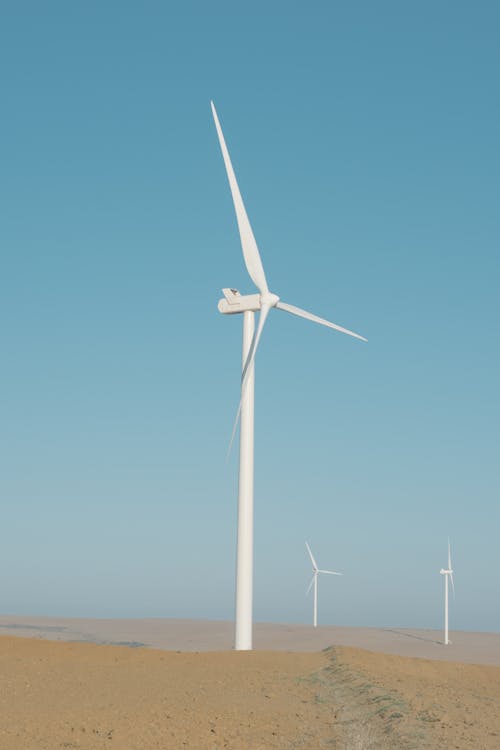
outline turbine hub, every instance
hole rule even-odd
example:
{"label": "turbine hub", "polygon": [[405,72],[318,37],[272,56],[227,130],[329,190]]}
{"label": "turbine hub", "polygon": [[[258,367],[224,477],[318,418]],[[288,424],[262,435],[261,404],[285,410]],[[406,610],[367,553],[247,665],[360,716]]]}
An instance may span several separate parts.
{"label": "turbine hub", "polygon": [[263,305],[267,305],[270,307],[275,307],[280,300],[279,296],[270,292],[265,293],[260,295],[261,303]]}

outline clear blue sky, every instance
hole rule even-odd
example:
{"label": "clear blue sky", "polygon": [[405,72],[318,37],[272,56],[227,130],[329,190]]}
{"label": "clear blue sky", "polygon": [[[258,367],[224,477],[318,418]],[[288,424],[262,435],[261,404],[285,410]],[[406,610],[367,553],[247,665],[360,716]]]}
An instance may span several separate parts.
{"label": "clear blue sky", "polygon": [[351,2],[275,3],[57,2],[3,2],[0,29],[1,126],[0,155],[0,333],[2,389],[0,419],[0,609],[2,613],[107,616],[233,617],[237,450],[226,464],[225,455],[238,398],[242,320],[217,313],[222,286],[254,292],[244,267],[230,194],[208,101],[216,104],[271,288],[285,300],[367,335],[368,345],[274,310],[267,325],[257,360],[256,439],[255,618],[263,621],[308,622],[313,602],[304,595],[310,576],[304,541],[308,540],[320,564],[346,573],[320,582],[320,623],[440,627],[447,537],[451,536],[457,595],[451,614],[451,628],[500,630],[499,464],[499,282],[500,212],[499,5],[494,2]]}

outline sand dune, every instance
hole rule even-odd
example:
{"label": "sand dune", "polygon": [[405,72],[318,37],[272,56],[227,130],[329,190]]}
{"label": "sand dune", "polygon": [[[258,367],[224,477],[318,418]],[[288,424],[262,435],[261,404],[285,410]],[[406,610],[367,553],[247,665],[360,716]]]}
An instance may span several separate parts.
{"label": "sand dune", "polygon": [[122,750],[180,750],[221,750],[314,749],[323,748],[385,750],[462,748],[497,750],[500,746],[500,668],[416,659],[339,647],[320,652],[294,653],[279,651],[178,653],[155,649],[58,642],[40,639],[1,636],[0,641],[0,747],[4,750],[34,750],[118,748]]}

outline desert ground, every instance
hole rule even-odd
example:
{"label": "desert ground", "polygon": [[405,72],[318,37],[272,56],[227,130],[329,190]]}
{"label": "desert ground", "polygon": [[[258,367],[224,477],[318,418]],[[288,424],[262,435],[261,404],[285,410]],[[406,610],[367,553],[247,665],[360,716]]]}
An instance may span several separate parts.
{"label": "desert ground", "polygon": [[[500,665],[500,633],[482,633],[450,631],[451,644],[446,647],[442,645],[443,631],[410,629],[319,626],[315,629],[308,625],[254,623],[254,649],[259,650],[317,652],[332,645],[357,647],[383,653],[467,663]],[[226,621],[156,618],[134,619],[108,619],[41,617],[10,615],[0,615],[0,634],[66,641],[78,641],[106,645],[144,646],[166,650],[195,651],[222,651],[233,649],[234,623]]]}
{"label": "desert ground", "polygon": [[[442,647],[433,631],[400,631],[396,629],[318,628],[318,632],[303,626],[256,626],[256,651],[245,653],[230,651],[231,624],[175,620],[64,620],[13,617],[0,617],[0,749],[5,750],[35,750],[113,748],[135,750],[191,748],[195,750],[257,750],[269,748],[321,748],[387,750],[425,748],[500,749],[500,634],[453,634],[453,646]],[[359,641],[354,644],[338,643],[341,639]]]}

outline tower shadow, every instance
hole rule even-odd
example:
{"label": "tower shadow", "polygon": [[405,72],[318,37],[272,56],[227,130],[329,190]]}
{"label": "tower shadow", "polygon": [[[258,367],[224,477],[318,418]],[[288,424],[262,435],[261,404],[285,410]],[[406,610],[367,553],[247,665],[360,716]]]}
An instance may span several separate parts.
{"label": "tower shadow", "polygon": [[410,633],[400,630],[389,628],[382,628],[381,630],[384,632],[388,632],[404,636],[410,638],[420,640],[425,642],[434,644],[439,645],[443,645],[443,641],[437,640],[431,638]]}

